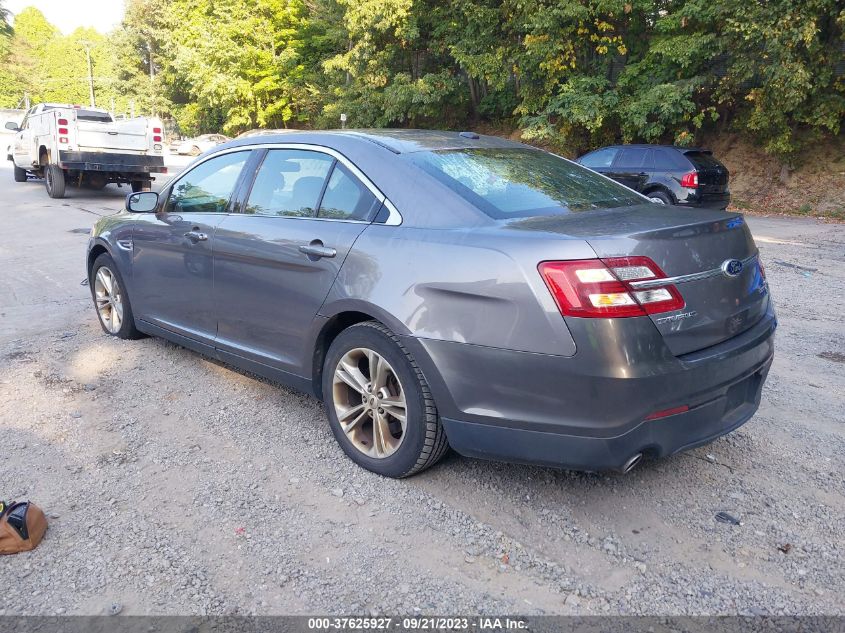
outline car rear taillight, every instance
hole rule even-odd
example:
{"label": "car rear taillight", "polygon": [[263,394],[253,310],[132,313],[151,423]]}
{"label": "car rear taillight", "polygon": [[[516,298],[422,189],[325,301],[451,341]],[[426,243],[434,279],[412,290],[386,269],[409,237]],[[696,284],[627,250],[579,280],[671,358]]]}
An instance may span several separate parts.
{"label": "car rear taillight", "polygon": [[162,128],[158,127],[154,127],[153,130],[152,130],[154,134],[161,134],[162,132]]}
{"label": "car rear taillight", "polygon": [[156,135],[153,137],[153,141],[156,143],[160,143],[162,142],[162,138],[160,135]]}
{"label": "car rear taillight", "polygon": [[538,269],[563,316],[594,318],[598,317],[611,318],[633,317],[673,311],[684,307],[685,301],[673,284],[657,285],[644,290],[636,290],[631,285],[633,281],[651,281],[666,278],[665,274],[650,258],[638,256],[620,258],[541,262]]}
{"label": "car rear taillight", "polygon": [[58,133],[61,135],[68,135],[68,129],[64,127],[60,127],[59,129],[58,127]]}
{"label": "car rear taillight", "polygon": [[694,171],[683,175],[680,183],[682,187],[689,188],[697,188],[699,183],[698,182],[698,172]]}
{"label": "car rear taillight", "polygon": [[59,118],[58,121],[58,125],[63,126],[69,125],[68,124],[68,119],[64,118]]}
{"label": "car rear taillight", "polygon": [[69,142],[68,138],[66,137],[59,137],[59,143],[62,144],[68,144]]}

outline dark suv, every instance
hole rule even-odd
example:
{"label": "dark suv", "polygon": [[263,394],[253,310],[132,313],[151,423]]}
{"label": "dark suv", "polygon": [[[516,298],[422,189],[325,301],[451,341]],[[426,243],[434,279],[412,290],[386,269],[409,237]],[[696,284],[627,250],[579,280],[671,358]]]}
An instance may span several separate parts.
{"label": "dark suv", "polygon": [[601,148],[578,158],[577,163],[607,176],[659,203],[725,209],[731,200],[728,187],[729,173],[726,167],[714,158],[710,150],[656,145],[621,145]]}

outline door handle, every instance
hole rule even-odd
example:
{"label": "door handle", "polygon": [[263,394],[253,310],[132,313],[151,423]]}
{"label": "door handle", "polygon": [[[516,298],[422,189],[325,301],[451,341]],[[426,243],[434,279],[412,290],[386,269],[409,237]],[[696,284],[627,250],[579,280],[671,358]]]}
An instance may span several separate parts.
{"label": "door handle", "polygon": [[337,253],[335,249],[330,247],[325,247],[320,240],[315,240],[307,245],[299,245],[298,250],[302,253],[308,255],[309,258],[314,260],[322,258],[334,258]]}
{"label": "door handle", "polygon": [[185,233],[184,236],[186,237],[194,243],[197,243],[201,241],[208,241],[208,235],[199,231],[196,229]]}

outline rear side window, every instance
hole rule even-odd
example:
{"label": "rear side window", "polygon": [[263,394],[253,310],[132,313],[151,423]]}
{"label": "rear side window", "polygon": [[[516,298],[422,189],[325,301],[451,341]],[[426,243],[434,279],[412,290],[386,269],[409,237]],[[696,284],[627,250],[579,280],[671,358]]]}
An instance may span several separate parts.
{"label": "rear side window", "polygon": [[274,216],[312,217],[315,215],[318,203],[326,180],[334,162],[333,158],[323,153],[305,150],[279,149],[268,152],[258,172],[248,200],[245,212],[251,214]]}
{"label": "rear side window", "polygon": [[368,220],[376,210],[376,208],[380,203],[371,192],[340,163],[336,163],[326,188],[319,208],[318,217],[332,219],[355,220]]}
{"label": "rear side window", "polygon": [[669,149],[659,148],[654,150],[654,155],[655,169],[659,170],[668,171],[681,170],[686,171],[690,169],[690,165],[680,152]]}
{"label": "rear side window", "polygon": [[494,149],[486,148],[413,153],[409,155],[414,163],[491,217],[498,219],[560,214],[643,204],[644,199],[629,189],[579,165],[539,150],[517,148],[511,149]]}
{"label": "rear side window", "polygon": [[583,165],[592,169],[601,168],[606,168],[611,166],[615,157],[619,150],[615,148],[604,148],[589,154],[581,158],[578,162]]}
{"label": "rear side window", "polygon": [[167,204],[167,211],[177,213],[197,212],[202,213],[224,213],[227,207],[243,167],[249,155],[249,150],[221,155],[205,161],[180,178],[171,189]]}
{"label": "rear side window", "polygon": [[697,168],[706,169],[723,167],[721,163],[708,153],[691,151],[684,154]]}
{"label": "rear side window", "polygon": [[646,161],[651,151],[646,148],[622,148],[619,153],[613,166],[615,168],[632,169],[644,169],[651,166]]}

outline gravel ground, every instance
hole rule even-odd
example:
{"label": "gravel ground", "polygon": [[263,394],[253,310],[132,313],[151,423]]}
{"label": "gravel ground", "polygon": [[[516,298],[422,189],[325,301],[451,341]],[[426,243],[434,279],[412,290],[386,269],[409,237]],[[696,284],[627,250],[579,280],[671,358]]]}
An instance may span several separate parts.
{"label": "gravel ground", "polygon": [[[37,203],[24,200],[31,218],[72,246],[52,255],[77,285],[61,284],[63,294],[40,320],[10,299],[16,280],[49,285],[50,271],[33,266],[33,254],[8,241],[0,245],[0,321],[8,315],[15,326],[0,333],[0,498],[32,499],[47,511],[51,529],[35,552],[0,559],[1,614],[302,614],[306,613],[721,614],[845,614],[841,597],[845,589],[845,354],[841,316],[845,282],[845,226],[752,219],[779,311],[778,350],[758,415],[744,427],[708,446],[658,462],[645,463],[629,475],[577,473],[477,461],[450,455],[436,468],[406,481],[386,480],[355,467],[335,443],[318,402],[160,340],[120,341],[103,335],[80,280],[85,234],[67,234],[120,202],[114,193],[101,208],[73,199],[64,208],[50,204],[39,187]],[[740,518],[740,526],[715,521],[719,510]],[[0,235],[14,225],[0,209]]]}

